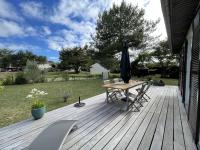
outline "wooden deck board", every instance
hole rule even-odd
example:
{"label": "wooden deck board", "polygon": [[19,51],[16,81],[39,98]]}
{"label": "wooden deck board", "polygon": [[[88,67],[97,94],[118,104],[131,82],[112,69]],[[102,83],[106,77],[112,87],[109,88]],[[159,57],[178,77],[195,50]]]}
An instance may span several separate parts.
{"label": "wooden deck board", "polygon": [[152,99],[149,102],[145,102],[143,108],[138,112],[131,111],[125,112],[120,111],[119,103],[111,103],[109,104],[105,103],[105,93],[85,100],[86,106],[82,108],[75,108],[71,105],[54,110],[45,114],[44,118],[37,121],[30,119],[5,127],[0,129],[0,150],[18,149],[18,150],[26,148],[39,133],[49,125],[58,120],[63,119],[76,119],[77,121],[78,129],[70,134],[64,143],[62,150],[69,149],[77,150],[78,149],[84,150],[93,149],[107,149],[105,150],[115,149],[148,150],[146,149],[157,150],[163,149],[178,150],[196,150],[196,148],[187,120],[187,116],[179,95],[177,86],[166,86],[164,87],[151,87],[148,93]]}
{"label": "wooden deck board", "polygon": [[[155,112],[151,121],[147,129],[139,146],[138,150],[145,150],[149,149],[149,148],[151,145],[152,140],[156,129],[157,127],[158,121],[161,114],[161,112],[163,108],[164,103],[166,99],[165,99],[166,97],[162,98],[161,99],[158,108]],[[163,94],[167,95],[164,93],[163,93]],[[167,92],[166,90],[165,92]]]}
{"label": "wooden deck board", "polygon": [[174,125],[173,114],[173,106],[174,108],[173,102],[173,98],[172,94],[174,93],[170,92],[169,91],[170,95],[168,96],[169,100],[169,105],[167,115],[165,127],[165,129],[163,143],[162,149],[165,150],[173,150],[173,129]]}

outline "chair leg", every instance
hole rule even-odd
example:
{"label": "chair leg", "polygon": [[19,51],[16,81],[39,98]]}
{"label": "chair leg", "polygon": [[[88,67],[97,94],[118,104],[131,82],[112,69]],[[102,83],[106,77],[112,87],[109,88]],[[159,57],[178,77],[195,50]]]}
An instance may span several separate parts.
{"label": "chair leg", "polygon": [[140,109],[136,106],[134,102],[131,104],[132,106],[131,105],[132,109],[134,105],[134,108],[138,111],[140,111]]}
{"label": "chair leg", "polygon": [[142,98],[147,102],[149,101],[143,96]]}
{"label": "chair leg", "polygon": [[145,96],[147,96],[150,100],[151,98],[146,94],[145,92]]}

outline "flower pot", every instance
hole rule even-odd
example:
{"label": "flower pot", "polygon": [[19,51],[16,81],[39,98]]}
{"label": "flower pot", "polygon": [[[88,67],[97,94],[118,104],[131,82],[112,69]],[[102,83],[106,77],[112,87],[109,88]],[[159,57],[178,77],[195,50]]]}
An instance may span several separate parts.
{"label": "flower pot", "polygon": [[46,107],[45,106],[40,108],[34,109],[32,109],[31,112],[32,115],[35,120],[42,118],[43,116],[46,111]]}

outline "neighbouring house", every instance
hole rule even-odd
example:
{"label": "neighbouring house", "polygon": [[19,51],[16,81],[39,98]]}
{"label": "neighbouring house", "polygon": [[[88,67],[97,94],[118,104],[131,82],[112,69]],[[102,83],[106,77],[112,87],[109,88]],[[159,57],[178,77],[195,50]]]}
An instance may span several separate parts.
{"label": "neighbouring house", "polygon": [[91,65],[90,70],[90,74],[96,74],[109,73],[110,71],[98,63],[94,63],[96,64]]}
{"label": "neighbouring house", "polygon": [[199,90],[200,76],[199,78],[200,72],[200,6],[200,0],[161,0],[161,4],[168,36],[168,39],[172,52],[180,54],[180,64],[179,83],[179,87],[182,97],[182,101],[185,107],[189,124],[196,144],[200,149],[200,99]]}
{"label": "neighbouring house", "polygon": [[90,74],[102,74],[102,77],[104,80],[109,78],[109,73],[110,71],[98,63],[94,63],[96,64],[91,65],[90,70]]}
{"label": "neighbouring house", "polygon": [[47,62],[49,63],[42,64],[38,64],[38,68],[41,70],[50,70],[52,67],[51,63]]}

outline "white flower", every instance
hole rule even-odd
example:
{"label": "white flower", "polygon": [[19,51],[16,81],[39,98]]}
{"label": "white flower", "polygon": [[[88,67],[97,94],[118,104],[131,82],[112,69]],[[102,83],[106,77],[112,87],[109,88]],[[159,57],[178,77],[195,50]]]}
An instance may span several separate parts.
{"label": "white flower", "polygon": [[30,94],[25,97],[27,98],[33,98],[33,95]]}
{"label": "white flower", "polygon": [[35,93],[38,91],[35,87],[34,89],[32,89],[30,93],[34,94]]}
{"label": "white flower", "polygon": [[35,99],[41,97],[39,96],[43,96],[49,94],[44,91],[40,90],[39,90],[35,88],[33,89],[32,89],[29,95],[28,94],[26,98],[30,98]]}
{"label": "white flower", "polygon": [[45,92],[43,91],[39,91],[40,95],[45,95]]}

